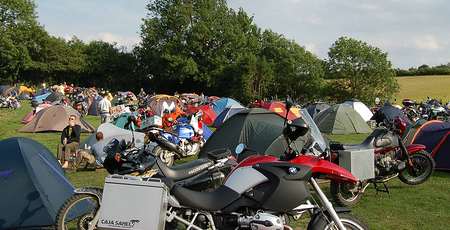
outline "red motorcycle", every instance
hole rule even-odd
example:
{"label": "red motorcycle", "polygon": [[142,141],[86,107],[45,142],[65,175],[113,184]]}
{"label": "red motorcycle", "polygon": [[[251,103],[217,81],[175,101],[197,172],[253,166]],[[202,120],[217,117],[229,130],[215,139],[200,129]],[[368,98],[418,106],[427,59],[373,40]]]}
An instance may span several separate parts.
{"label": "red motorcycle", "polygon": [[[178,229],[183,224],[183,229],[210,230],[218,229],[225,230],[247,229],[270,230],[292,230],[291,220],[306,212],[312,214],[307,229],[312,230],[326,230],[330,229],[349,230],[362,230],[369,229],[361,221],[349,214],[349,209],[334,208],[321,189],[317,182],[317,178],[329,179],[336,182],[356,184],[358,179],[345,169],[329,161],[317,156],[310,156],[302,155],[291,148],[291,143],[298,138],[306,134],[309,128],[303,120],[298,119],[286,124],[283,133],[288,145],[287,149],[281,157],[261,155],[253,155],[246,158],[237,165],[228,175],[223,184],[210,191],[195,191],[180,184],[176,184],[172,178],[166,177],[161,178],[167,188],[168,196],[161,199],[168,201],[168,207],[163,209],[159,205],[149,206],[145,213],[159,212],[163,215],[165,226],[160,229]],[[102,223],[101,216],[102,208],[111,204],[102,203],[103,199],[99,196],[96,200],[97,207],[86,215],[84,226],[88,229],[95,229],[98,223]],[[186,176],[202,169],[194,168],[180,168],[179,173]],[[234,152],[239,155],[246,151],[245,144],[239,144]],[[71,212],[65,211],[61,222],[59,221],[58,229],[65,229],[65,216]],[[317,196],[312,195],[308,183],[309,183]],[[132,197],[123,196],[123,199],[137,199]],[[157,163],[157,167],[161,168],[161,163]]]}
{"label": "red motorcycle", "polygon": [[[339,159],[343,151],[352,152],[350,151],[374,150],[374,167],[371,167],[370,162],[357,162],[361,164],[367,164],[369,168],[373,168],[374,172],[367,173],[373,173],[374,177],[372,178],[361,180],[356,184],[343,182],[331,181],[330,190],[334,200],[339,204],[345,206],[353,206],[360,200],[367,187],[372,183],[378,192],[389,192],[386,182],[397,177],[403,182],[410,185],[417,185],[426,182],[434,171],[435,163],[430,154],[426,152],[424,145],[416,144],[405,146],[401,138],[405,131],[407,126],[406,122],[398,116],[393,122],[385,121],[383,126],[377,128],[360,144],[356,145],[330,144],[332,161],[339,164]],[[382,189],[377,185],[383,185]]]}
{"label": "red motorcycle", "polygon": [[[292,149],[291,143],[299,137],[305,135],[309,129],[307,124],[300,118],[286,124],[283,133],[288,145],[287,149],[281,157],[262,155],[251,155],[239,163],[229,174],[222,185],[210,192],[197,192],[179,185],[174,185],[169,178],[166,182],[170,189],[170,194],[176,202],[172,203],[167,214],[170,218],[166,220],[166,229],[173,224],[182,223],[188,229],[252,229],[271,230],[280,229],[289,230],[293,229],[288,221],[308,211],[312,215],[307,229],[313,230],[336,229],[342,230],[347,229],[364,230],[368,227],[350,214],[348,209],[334,208],[321,189],[317,182],[318,178],[329,179],[338,183],[344,183],[357,184],[357,179],[349,171],[321,157],[302,155]],[[239,155],[248,150],[244,144],[239,144],[234,152]],[[318,202],[312,197],[308,184],[309,183],[317,196]],[[194,209],[188,213],[186,209]]]}

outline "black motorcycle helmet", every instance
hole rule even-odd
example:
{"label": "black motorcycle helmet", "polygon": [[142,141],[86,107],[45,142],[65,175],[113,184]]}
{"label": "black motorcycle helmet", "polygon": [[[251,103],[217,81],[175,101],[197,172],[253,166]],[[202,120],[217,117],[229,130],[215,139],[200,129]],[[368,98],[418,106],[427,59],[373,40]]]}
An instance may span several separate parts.
{"label": "black motorcycle helmet", "polygon": [[292,121],[289,121],[286,127],[284,128],[283,133],[289,140],[294,141],[298,138],[305,135],[309,131],[309,127],[307,123],[301,118],[299,118]]}

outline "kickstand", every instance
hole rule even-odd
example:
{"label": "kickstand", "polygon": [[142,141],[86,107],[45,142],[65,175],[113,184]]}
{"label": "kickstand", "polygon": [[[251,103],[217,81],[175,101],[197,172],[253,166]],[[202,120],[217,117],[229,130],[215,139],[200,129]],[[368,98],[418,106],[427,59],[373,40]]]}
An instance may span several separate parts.
{"label": "kickstand", "polygon": [[[373,183],[374,185],[375,191],[376,189],[376,191],[377,196],[379,192],[383,192],[388,194],[390,195],[389,189],[388,188],[385,182],[380,182],[382,183]],[[382,184],[383,186],[383,188],[379,188],[377,184]]]}

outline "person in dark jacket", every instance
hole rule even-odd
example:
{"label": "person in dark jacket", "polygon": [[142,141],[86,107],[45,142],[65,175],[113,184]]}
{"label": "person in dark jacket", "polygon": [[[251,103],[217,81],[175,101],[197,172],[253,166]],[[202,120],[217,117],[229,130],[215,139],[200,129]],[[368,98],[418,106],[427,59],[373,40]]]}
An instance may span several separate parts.
{"label": "person in dark jacket", "polygon": [[69,118],[68,126],[63,129],[61,136],[61,142],[58,148],[58,159],[62,165],[63,168],[68,168],[69,164],[68,164],[71,157],[71,156],[75,154],[80,142],[81,126],[76,124],[76,116],[74,115],[70,115]]}

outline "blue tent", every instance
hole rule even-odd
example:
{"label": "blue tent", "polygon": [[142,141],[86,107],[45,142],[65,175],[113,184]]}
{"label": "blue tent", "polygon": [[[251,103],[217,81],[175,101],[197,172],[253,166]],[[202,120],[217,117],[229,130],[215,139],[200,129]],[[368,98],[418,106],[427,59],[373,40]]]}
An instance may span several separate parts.
{"label": "blue tent", "polygon": [[426,146],[426,150],[432,155],[435,161],[436,165],[436,169],[445,170],[450,170],[450,122],[446,122],[435,120],[429,121],[422,125],[417,131],[413,138],[412,143],[417,144],[422,144]]}
{"label": "blue tent", "polygon": [[219,114],[224,110],[229,107],[244,108],[240,103],[233,99],[229,98],[222,98],[212,103],[212,106],[217,115],[218,114]]}
{"label": "blue tent", "polygon": [[213,132],[207,125],[203,124],[202,128],[203,134],[203,139],[206,141],[210,138],[213,133]]}
{"label": "blue tent", "polygon": [[44,94],[50,93],[52,92],[48,89],[41,89],[36,92],[35,96],[43,95]]}
{"label": "blue tent", "polygon": [[73,194],[74,187],[70,183],[64,176],[64,173],[58,162],[49,150],[39,143],[27,138],[11,138],[0,141],[1,156],[0,165],[0,225],[0,229],[32,228],[36,228],[44,226],[54,225],[57,213],[62,204]]}
{"label": "blue tent", "polygon": [[45,101],[46,98],[51,95],[50,91],[49,93],[46,93],[38,96],[34,96],[32,99],[33,101],[37,101],[39,105],[40,104],[44,102],[42,101]]}
{"label": "blue tent", "polygon": [[217,128],[221,126],[226,120],[236,114],[245,109],[246,108],[238,107],[229,107],[225,109],[218,115],[213,124],[214,127]]}

